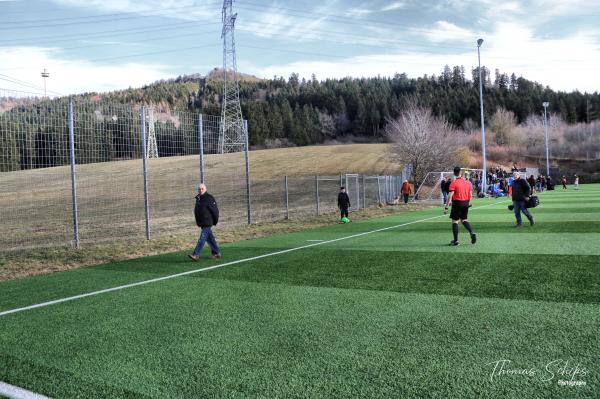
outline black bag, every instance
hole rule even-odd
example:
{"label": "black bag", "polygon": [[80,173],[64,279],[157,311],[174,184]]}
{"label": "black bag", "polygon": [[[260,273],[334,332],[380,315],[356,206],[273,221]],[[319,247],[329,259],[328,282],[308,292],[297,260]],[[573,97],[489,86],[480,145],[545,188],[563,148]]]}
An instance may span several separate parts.
{"label": "black bag", "polygon": [[538,206],[539,204],[539,200],[538,196],[533,195],[531,196],[530,196],[528,201],[525,201],[525,207],[528,208],[534,208]]}

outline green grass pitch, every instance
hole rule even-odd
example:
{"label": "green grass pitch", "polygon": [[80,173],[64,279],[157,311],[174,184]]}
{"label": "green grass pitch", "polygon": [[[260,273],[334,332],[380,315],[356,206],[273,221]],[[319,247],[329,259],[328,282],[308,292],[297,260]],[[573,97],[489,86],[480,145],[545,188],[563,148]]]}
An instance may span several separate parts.
{"label": "green grass pitch", "polygon": [[[477,244],[471,246],[466,231],[461,226],[459,247],[448,247],[452,232],[448,216],[441,216],[441,208],[226,245],[221,261],[190,262],[182,252],[0,283],[0,312],[53,300],[308,245],[324,239],[319,245],[206,271],[6,315],[0,317],[0,381],[56,398],[294,398],[599,398],[600,386],[600,185],[582,185],[581,189],[541,193],[541,205],[533,211],[537,224],[514,230],[514,215],[506,209],[509,200],[476,200],[468,218],[479,236]],[[358,234],[429,218],[429,220],[362,235]],[[356,237],[326,242],[351,235]]]}

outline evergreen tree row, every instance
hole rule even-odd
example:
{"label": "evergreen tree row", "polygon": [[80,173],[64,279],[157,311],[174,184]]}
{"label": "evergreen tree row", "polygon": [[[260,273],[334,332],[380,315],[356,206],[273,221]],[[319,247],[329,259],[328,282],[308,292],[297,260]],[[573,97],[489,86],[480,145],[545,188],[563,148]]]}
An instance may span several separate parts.
{"label": "evergreen tree row", "polygon": [[[398,117],[407,102],[415,98],[420,106],[431,108],[435,116],[443,116],[454,126],[470,129],[479,128],[479,70],[474,68],[467,77],[464,67],[445,67],[440,75],[409,78],[404,73],[390,77],[329,79],[320,81],[314,76],[308,81],[293,73],[288,79],[280,77],[265,80],[243,77],[240,82],[240,99],[244,117],[248,119],[251,146],[309,145],[346,137],[364,137],[374,141],[385,141],[384,128],[388,119]],[[184,110],[194,115],[201,113],[219,115],[222,85],[221,75],[217,69],[207,77],[187,76],[159,82],[140,88],[101,94],[89,93],[78,96],[75,100],[80,105],[74,123],[77,132],[81,132],[76,141],[78,162],[85,163],[140,157],[140,130],[139,115],[131,105],[145,104],[154,106],[161,112],[172,115]],[[67,99],[61,98],[22,105],[0,115],[0,171],[37,168],[68,164]],[[557,114],[567,123],[588,122],[600,119],[600,93],[557,92],[524,78],[482,68],[484,87],[484,112],[487,121],[500,107],[513,112],[520,124],[530,116],[543,113],[542,102],[550,102],[549,112]],[[155,125],[159,156],[185,155],[197,152],[194,118],[174,118]]]}

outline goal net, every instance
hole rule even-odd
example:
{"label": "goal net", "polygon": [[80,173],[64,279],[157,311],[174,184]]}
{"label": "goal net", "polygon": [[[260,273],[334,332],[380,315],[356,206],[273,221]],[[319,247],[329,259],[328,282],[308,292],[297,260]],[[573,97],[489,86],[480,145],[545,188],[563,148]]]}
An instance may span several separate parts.
{"label": "goal net", "polygon": [[[429,172],[419,185],[413,198],[413,201],[436,202],[443,204],[443,197],[441,189],[441,183],[449,178],[453,180],[454,176],[452,171],[442,171],[438,172]],[[474,169],[462,168],[463,176],[470,181],[473,187],[473,196],[476,197],[476,191],[477,183],[481,179],[482,169]]]}

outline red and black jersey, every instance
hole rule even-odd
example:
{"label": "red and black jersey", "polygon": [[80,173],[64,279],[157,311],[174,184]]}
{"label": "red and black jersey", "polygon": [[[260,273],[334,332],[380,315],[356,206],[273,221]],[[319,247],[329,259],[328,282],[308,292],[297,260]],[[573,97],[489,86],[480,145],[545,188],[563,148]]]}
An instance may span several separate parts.
{"label": "red and black jersey", "polygon": [[466,180],[461,177],[457,177],[450,185],[449,190],[450,192],[454,192],[452,199],[454,201],[470,201],[472,197],[472,186],[470,182]]}

